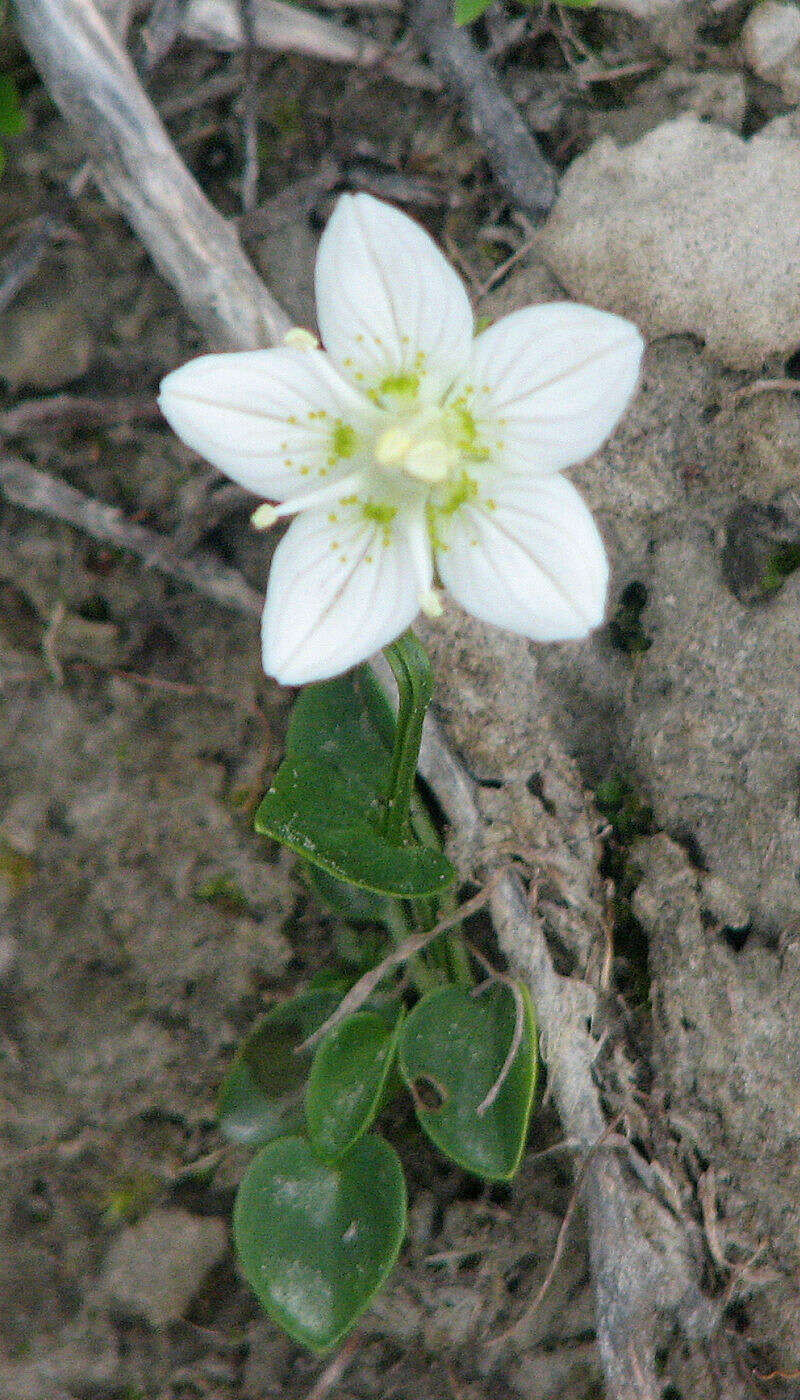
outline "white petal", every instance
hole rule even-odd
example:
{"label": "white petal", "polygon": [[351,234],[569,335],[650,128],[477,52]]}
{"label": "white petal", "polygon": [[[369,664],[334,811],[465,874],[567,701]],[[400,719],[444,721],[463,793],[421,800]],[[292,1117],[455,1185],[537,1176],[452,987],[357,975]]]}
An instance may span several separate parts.
{"label": "white petal", "polygon": [[375,390],[387,376],[421,371],[425,396],[438,395],[462,374],[468,363],[473,331],[472,308],[461,280],[422,227],[393,207],[362,193],[341,196],[320,241],[316,267],[316,289],[318,320],[323,343],[343,372],[363,387]]}
{"label": "white petal", "polygon": [[337,675],[368,658],[401,634],[411,623],[419,610],[419,579],[409,560],[409,521],[398,516],[389,527],[366,520],[356,506],[338,510],[333,521],[330,512],[310,510],[295,519],[276,550],[271,569],[262,629],[264,671],[286,685],[299,685]]}
{"label": "white petal", "polygon": [[589,307],[568,303],[554,303],[526,308],[510,314],[476,338],[470,375],[484,404],[480,415],[505,420],[497,432],[503,444],[501,458],[510,469],[549,473],[580,462],[597,450],[612,432],[635,391],[644,343],[635,325],[621,318]]}
{"label": "white petal", "polygon": [[609,570],[603,543],[591,515],[576,489],[560,475],[537,479],[529,477],[506,478],[497,485],[489,502],[485,498],[458,510],[443,526],[444,548],[437,549],[436,561],[441,580],[463,608],[482,620],[542,642],[582,638],[603,620]]}
{"label": "white petal", "polygon": [[338,458],[332,449],[337,422],[360,429],[374,421],[374,407],[340,377],[326,355],[320,351],[282,347],[276,349],[200,356],[166,376],[161,385],[159,404],[171,427],[186,443],[246,489],[275,501],[316,489],[328,479],[352,471],[352,458]]}

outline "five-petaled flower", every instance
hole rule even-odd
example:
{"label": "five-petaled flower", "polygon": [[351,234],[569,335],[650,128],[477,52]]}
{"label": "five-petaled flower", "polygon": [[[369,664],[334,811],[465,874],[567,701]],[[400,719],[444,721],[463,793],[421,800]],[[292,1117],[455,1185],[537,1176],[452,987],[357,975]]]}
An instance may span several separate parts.
{"label": "five-petaled flower", "polygon": [[604,546],[588,509],[561,471],[594,453],[612,431],[635,390],[643,345],[636,327],[617,316],[565,302],[517,310],[474,337],[472,310],[462,282],[426,233],[407,216],[365,194],[341,196],[320,242],[315,275],[321,350],[307,332],[290,333],[288,345],[274,349],[202,356],[168,375],[161,385],[160,406],[177,435],[235,481],[270,502],[255,512],[254,523],[268,525],[281,516],[296,516],[274,553],[263,620],[264,671],[289,685],[338,675],[392,641],[423,611],[438,612],[434,574],[465,609],[485,621],[543,642],[583,637],[603,619],[608,572]]}

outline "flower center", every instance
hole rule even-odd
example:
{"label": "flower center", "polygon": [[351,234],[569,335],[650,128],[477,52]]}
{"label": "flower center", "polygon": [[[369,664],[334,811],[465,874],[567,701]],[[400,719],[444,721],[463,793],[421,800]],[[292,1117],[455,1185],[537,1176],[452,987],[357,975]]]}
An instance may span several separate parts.
{"label": "flower center", "polygon": [[394,424],[386,428],[378,435],[374,447],[374,459],[380,467],[391,472],[402,472],[422,483],[436,485],[444,482],[459,460],[458,447],[429,422],[412,420],[407,423]]}

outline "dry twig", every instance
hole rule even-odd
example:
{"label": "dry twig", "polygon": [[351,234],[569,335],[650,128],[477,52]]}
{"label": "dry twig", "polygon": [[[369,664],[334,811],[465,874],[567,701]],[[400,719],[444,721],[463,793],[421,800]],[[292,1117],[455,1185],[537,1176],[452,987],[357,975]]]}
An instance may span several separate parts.
{"label": "dry twig", "polygon": [[362,1337],[358,1332],[354,1332],[345,1342],[333,1358],[324,1369],[308,1394],[305,1400],[325,1400],[332,1390],[337,1385],[352,1362],[356,1352],[362,1343]]}
{"label": "dry twig", "polygon": [[69,425],[86,427],[115,426],[134,421],[152,421],[158,419],[159,412],[155,399],[138,396],[113,396],[107,398],[60,393],[48,397],[25,400],[0,413],[0,439],[16,436],[40,427]]}
{"label": "dry twig", "polygon": [[74,201],[84,189],[90,178],[91,170],[89,163],[85,163],[72,176],[63,190],[43,213],[37,217],[29,231],[22,237],[0,265],[0,315],[4,312],[17,295],[36,273],[51,243],[63,229],[66,216]]}
{"label": "dry twig", "polygon": [[621,1121],[621,1116],[608,1124],[602,1135],[586,1152],[579,1168],[575,1174],[573,1189],[559,1230],[552,1258],[543,1281],[533,1298],[526,1304],[522,1314],[502,1335],[494,1339],[494,1344],[498,1345],[519,1334],[534,1316],[551,1287],[564,1251],[571,1221],[580,1201],[582,1185],[591,1161],[600,1149],[612,1139],[616,1139],[616,1129]]}
{"label": "dry twig", "polygon": [[465,919],[485,906],[491,893],[491,883],[469,900],[460,905],[457,910],[439,921],[430,929],[405,939],[396,947],[376,966],[368,970],[350,989],[330,1017],[295,1049],[298,1055],[312,1048],[344,1019],[355,1012],[366,1002],[390,971],[408,961],[426,948],[437,937],[458,925]]}
{"label": "dry twig", "polygon": [[128,57],[89,0],[21,0],[16,11],[17,29],[48,89],[90,152],[100,183],[119,206],[194,319],[214,342],[237,348],[279,340],[291,324],[244,256],[234,229],[209,203],[175,150]]}
{"label": "dry twig", "polygon": [[[438,90],[440,83],[424,66],[395,53],[355,30],[283,0],[252,0],[253,40],[258,46],[270,51],[294,52],[333,63],[346,63],[381,71],[406,84],[421,89]],[[237,0],[189,0],[182,24],[183,33],[191,40],[203,43],[225,52],[234,52],[246,48],[247,36]]]}
{"label": "dry twig", "polygon": [[153,72],[167,55],[177,39],[181,29],[185,0],[155,0],[147,20],[140,28],[134,55],[135,66],[141,77],[146,78]]}
{"label": "dry twig", "polygon": [[135,554],[145,565],[198,592],[220,606],[257,618],[263,608],[263,599],[236,571],[225,567],[209,556],[182,557],[164,537],[142,526],[126,520],[120,511],[87,496],[16,457],[5,455],[0,457],[0,490],[10,503],[42,514],[51,519],[68,524],[103,543]]}
{"label": "dry twig", "polygon": [[534,217],[549,212],[556,195],[557,175],[514,105],[502,89],[488,62],[475,46],[465,29],[456,27],[451,15],[451,0],[413,0],[411,11],[413,26],[436,71],[447,89],[451,90],[464,106],[471,128],[486,151],[488,161],[498,181],[515,205]]}
{"label": "dry twig", "polygon": [[[597,1332],[610,1400],[658,1400],[662,1388],[656,1373],[656,1340],[662,1320],[678,1321],[689,1338],[709,1336],[718,1322],[719,1310],[702,1295],[682,1236],[680,1223],[647,1196],[652,1233],[645,1230],[637,1199],[642,1190],[627,1176],[619,1160],[604,1153],[587,1160],[581,1195],[589,1226],[590,1252],[597,1304]],[[542,1033],[542,1048],[554,1100],[566,1135],[583,1143],[587,1152],[606,1130],[606,1121],[592,1070],[599,1048],[590,1031],[596,996],[585,983],[560,976],[555,970],[540,921],[532,913],[519,877],[507,871],[495,883],[489,906],[501,949],[514,967],[528,980]],[[492,863],[481,860],[485,831],[477,787],[454,756],[436,722],[430,717],[425,723],[420,768],[453,827],[488,877],[495,873]]]}

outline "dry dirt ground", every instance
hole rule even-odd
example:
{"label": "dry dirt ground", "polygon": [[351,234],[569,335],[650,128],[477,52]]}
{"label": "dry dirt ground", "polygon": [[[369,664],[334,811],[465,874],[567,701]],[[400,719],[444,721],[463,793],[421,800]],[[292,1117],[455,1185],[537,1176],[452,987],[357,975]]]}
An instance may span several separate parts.
{"label": "dry dirt ground", "polygon": [[[302,1400],[321,1367],[275,1331],[237,1278],[225,1231],[241,1162],[215,1131],[214,1096],[240,1034],[260,1009],[333,960],[340,928],[311,901],[291,861],[250,834],[251,808],[280,756],[290,696],[260,674],[256,629],[80,534],[0,503],[0,1396],[4,1400]],[[610,1015],[636,1073],[609,1077],[608,1101],[642,1151],[661,1160],[678,1206],[692,1221],[708,1289],[730,1304],[722,1327],[737,1351],[741,1396],[798,1397],[800,1358],[800,845],[797,778],[800,591],[791,574],[800,537],[792,489],[800,463],[798,402],[784,389],[750,395],[755,379],[792,374],[791,344],[758,347],[759,367],[703,351],[702,310],[655,329],[640,401],[611,447],[579,474],[615,557],[613,621],[587,649],[511,646],[449,613],[432,642],[444,678],[438,702],[456,740],[519,845],[526,822],[557,807],[524,745],[542,705],[606,817],[600,870],[614,885],[616,957]],[[547,1299],[511,1343],[500,1334],[546,1275],[571,1191],[565,1156],[534,1154],[558,1142],[559,1127],[545,1107],[534,1125],[529,1159],[512,1187],[486,1191],[433,1157],[400,1112],[387,1128],[405,1158],[413,1207],[401,1266],[361,1328],[336,1398],[586,1400],[602,1396],[585,1241],[576,1224]],[[41,268],[0,321],[0,416],[48,393],[137,400],[138,418],[87,428],[66,414],[47,426],[9,434],[3,447],[190,547],[200,541],[263,588],[269,547],[248,531],[246,502],[214,496],[215,480],[160,424],[151,407],[159,376],[200,349],[201,340],[127,228],[91,186],[67,217]],[[366,188],[399,202],[445,243],[486,315],[561,292],[447,101],[366,71],[285,55],[264,59],[259,81],[260,197],[268,212],[247,250],[295,319],[310,324],[314,243],[338,188]],[[745,68],[739,42],[746,6],[680,9],[645,23],[609,14],[496,12],[478,38],[496,46],[507,85],[561,171],[606,136],[625,149],[687,113],[731,141],[792,117],[785,89]],[[179,43],[150,85],[183,157],[225,214],[240,212],[240,61]],[[0,255],[8,250],[82,158],[7,29],[2,69],[16,73],[30,123],[0,180]],[[611,305],[613,297],[563,205],[540,248],[571,294]],[[664,1338],[664,1400],[702,1400],[678,1344]],[[403,31],[396,12],[350,10],[344,20],[384,39]],[[617,249],[626,310],[647,322],[644,285]],[[229,91],[215,98],[211,81],[228,73]],[[512,252],[518,263],[488,286]]]}

